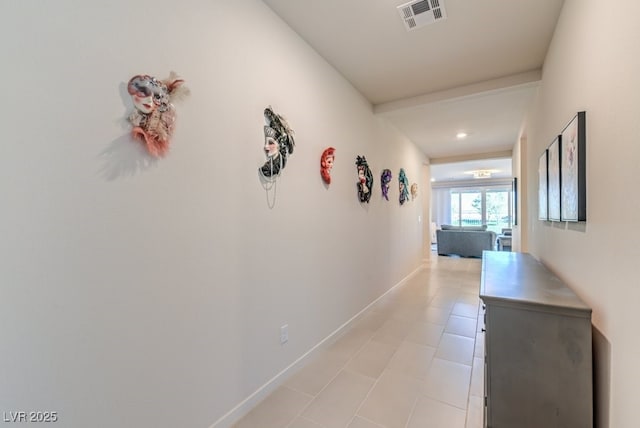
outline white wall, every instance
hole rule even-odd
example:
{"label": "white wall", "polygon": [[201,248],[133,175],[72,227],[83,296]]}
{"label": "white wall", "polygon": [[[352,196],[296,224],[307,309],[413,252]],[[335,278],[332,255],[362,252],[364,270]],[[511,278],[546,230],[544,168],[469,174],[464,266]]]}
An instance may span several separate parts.
{"label": "white wall", "polygon": [[640,58],[637,54],[640,31],[637,20],[640,15],[640,3],[633,0],[622,0],[606,6],[595,0],[566,0],[545,64],[536,113],[528,138],[529,183],[537,183],[537,160],[544,149],[578,111],[586,110],[587,130],[587,222],[582,224],[548,223],[537,220],[537,191],[529,192],[529,239],[532,252],[549,266],[593,307],[593,320],[596,331],[596,391],[598,402],[597,427],[629,428],[637,426],[637,389],[640,382],[640,344],[636,327],[640,292],[637,263],[640,258],[640,230],[638,223],[640,208],[637,173],[640,169],[640,105],[637,98],[640,90]]}
{"label": "white wall", "polygon": [[[219,419],[379,296],[419,267],[422,259],[422,199],[398,206],[397,171],[403,166],[411,182],[422,183],[424,158],[417,148],[371,112],[371,105],[258,0],[151,0],[102,2],[25,0],[0,2],[0,45],[4,99],[0,106],[0,194],[3,200],[0,215],[0,410],[7,412],[35,410],[58,411],[61,427],[207,427]],[[141,73],[163,78],[173,69],[180,74],[193,94],[177,106],[178,121],[169,157],[152,161],[128,135],[127,117],[133,107],[124,87],[130,76]],[[256,171],[263,162],[262,110],[268,105],[287,117],[296,132],[297,146],[278,184],[275,207],[270,210]],[[359,204],[356,193],[355,155],[366,155],[376,179],[371,204]],[[326,190],[319,174],[319,155],[330,144],[338,149],[331,187]],[[395,172],[390,203],[380,199],[379,174],[384,167]],[[289,344],[279,345],[279,327],[289,324]]]}
{"label": "white wall", "polygon": [[527,205],[525,201],[529,190],[529,186],[527,182],[526,165],[526,136],[521,135],[517,142],[513,147],[512,166],[513,176],[517,178],[516,201],[516,206],[517,224],[513,225],[512,230],[512,251],[519,252],[528,252],[526,228],[522,226],[528,224],[529,220],[525,209]]}
{"label": "white wall", "polygon": [[438,228],[443,224],[451,224],[451,189],[447,187],[445,188],[441,188],[432,186],[431,195],[432,193],[432,205],[431,203],[433,220]]}

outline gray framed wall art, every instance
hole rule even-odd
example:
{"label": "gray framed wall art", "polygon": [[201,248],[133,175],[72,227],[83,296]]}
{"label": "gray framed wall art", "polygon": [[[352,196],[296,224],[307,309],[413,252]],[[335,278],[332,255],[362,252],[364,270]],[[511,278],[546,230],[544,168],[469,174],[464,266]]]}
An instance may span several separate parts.
{"label": "gray framed wall art", "polygon": [[560,158],[561,144],[561,137],[557,136],[547,149],[548,159],[548,210],[549,220],[554,221],[561,221],[561,170]]}
{"label": "gray framed wall art", "polygon": [[561,154],[560,159],[561,165],[560,169],[561,175],[561,221],[586,221],[586,113],[579,111],[561,133]]}
{"label": "gray framed wall art", "polygon": [[538,216],[539,220],[547,221],[549,220],[548,197],[548,151],[546,148],[539,159],[538,176],[539,174],[538,197]]}

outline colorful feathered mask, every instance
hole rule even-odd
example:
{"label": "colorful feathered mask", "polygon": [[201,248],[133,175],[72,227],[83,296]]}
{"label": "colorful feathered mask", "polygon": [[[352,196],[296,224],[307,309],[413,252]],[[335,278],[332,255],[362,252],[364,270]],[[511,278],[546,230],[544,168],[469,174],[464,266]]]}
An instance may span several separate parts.
{"label": "colorful feathered mask", "polygon": [[133,101],[135,108],[134,112],[128,117],[133,126],[132,133],[133,138],[142,142],[149,153],[156,157],[162,157],[168,152],[170,141],[174,127],[176,114],[172,102],[187,96],[190,91],[183,85],[184,80],[178,78],[172,71],[166,80],[159,80],[148,75],[136,75],[128,81],[127,89]]}

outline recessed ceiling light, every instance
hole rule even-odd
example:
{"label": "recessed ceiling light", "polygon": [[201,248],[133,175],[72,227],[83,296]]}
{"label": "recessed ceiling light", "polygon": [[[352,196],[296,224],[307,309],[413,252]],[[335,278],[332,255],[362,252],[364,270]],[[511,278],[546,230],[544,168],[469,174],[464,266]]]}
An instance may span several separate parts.
{"label": "recessed ceiling light", "polygon": [[463,139],[467,137],[467,133],[464,132],[460,132],[456,134],[456,138],[459,139]]}

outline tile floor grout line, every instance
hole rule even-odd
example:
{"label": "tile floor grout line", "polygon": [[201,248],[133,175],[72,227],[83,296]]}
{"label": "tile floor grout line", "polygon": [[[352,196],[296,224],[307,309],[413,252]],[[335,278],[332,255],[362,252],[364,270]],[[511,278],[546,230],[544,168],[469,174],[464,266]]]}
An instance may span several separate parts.
{"label": "tile floor grout line", "polygon": [[404,428],[408,428],[416,408],[420,397],[420,393],[414,400],[414,402],[411,409],[409,413],[409,416],[404,426]]}
{"label": "tile floor grout line", "polygon": [[[398,352],[402,343],[406,340],[403,338],[389,359],[379,375],[376,379],[374,383],[358,406],[352,417],[347,425],[347,427],[354,421],[356,417],[359,417],[370,422],[372,422],[376,425],[381,426],[367,418],[358,415],[358,413],[371,394],[382,377],[388,370],[388,368],[394,358]],[[417,396],[416,401],[417,403]],[[414,404],[415,407],[415,401]]]}
{"label": "tile floor grout line", "polygon": [[[373,422],[377,425],[379,424],[366,418],[359,415],[358,414],[364,404],[371,394],[371,393],[379,382],[381,378],[387,370],[389,363],[387,364],[380,374],[376,379],[374,383],[358,406],[352,417],[349,422],[346,426],[348,427],[353,421],[357,416],[368,421]],[[398,352],[396,350],[389,361],[390,362],[393,357]]]}
{"label": "tile floor grout line", "polygon": [[341,365],[337,372],[318,392],[300,411],[285,428],[290,427],[293,422],[299,417],[303,417],[310,420],[315,423],[322,425],[318,422],[310,418],[304,417],[303,414],[311,405],[322,393],[340,374],[346,367],[364,347],[365,345],[371,341],[371,336],[368,340],[349,357],[343,365]]}
{"label": "tile floor grout line", "polygon": [[[358,415],[358,413],[370,395],[373,390],[379,382],[383,375],[387,372],[389,372],[388,368],[403,342],[413,343],[411,341],[407,341],[405,336],[400,343],[390,358],[380,374],[356,410],[353,416],[347,425],[347,427],[358,417],[373,423],[378,426],[382,426],[362,416]],[[421,393],[419,390],[415,399],[405,425],[405,428],[410,421]],[[427,369],[431,366],[435,357],[435,352],[429,363],[429,367]],[[417,378],[414,379],[418,382],[424,382],[424,380]],[[401,375],[401,376],[413,379],[415,378],[409,376]],[[444,329],[443,327],[443,332],[440,334],[441,338],[444,333]],[[417,344],[421,346],[427,346],[423,345]],[[428,346],[432,348],[434,347]],[[435,349],[437,350],[437,346]]]}
{"label": "tile floor grout line", "polygon": [[[355,420],[357,418],[361,419],[377,427],[382,428],[387,428],[386,426],[382,425],[379,424],[365,417],[358,415],[356,410],[356,412],[347,423],[344,428],[348,428]],[[363,403],[366,399],[366,397],[364,401],[363,399]]]}
{"label": "tile floor grout line", "polygon": [[[328,386],[339,376],[342,371],[346,371],[366,377],[371,377],[350,371],[347,367],[349,364],[367,344],[371,342],[376,333],[380,330],[379,326],[375,331],[371,330],[372,334],[361,346],[357,348],[349,358],[340,367],[337,372],[318,392],[307,405],[302,408],[301,410],[285,428],[287,428],[291,426],[297,417],[303,417],[315,423],[320,423],[312,419],[304,417],[303,414]],[[354,419],[358,411],[370,393],[377,383],[379,379],[378,376],[372,386],[354,414],[349,423]],[[366,312],[372,311],[373,312],[375,308],[373,307]],[[391,357],[397,352],[397,349]],[[346,335],[349,332],[345,332]]]}
{"label": "tile floor grout line", "polygon": [[[353,415],[346,426],[347,428],[351,424],[356,417],[359,417],[368,421],[373,422],[368,419],[358,415],[358,413],[366,401],[369,397],[371,393],[379,382],[381,377],[382,377],[391,361],[397,353],[399,348],[399,344],[389,359],[387,363],[380,373],[367,393],[356,409]],[[376,334],[380,329],[379,327],[376,331]],[[376,426],[380,424],[375,423]],[[372,337],[375,336],[375,332]]]}
{"label": "tile floor grout line", "polygon": [[442,399],[432,397],[425,394],[421,394],[422,396],[423,397],[431,400],[459,410],[465,411],[465,414],[468,410],[468,406],[463,408],[450,403],[442,400]]}

